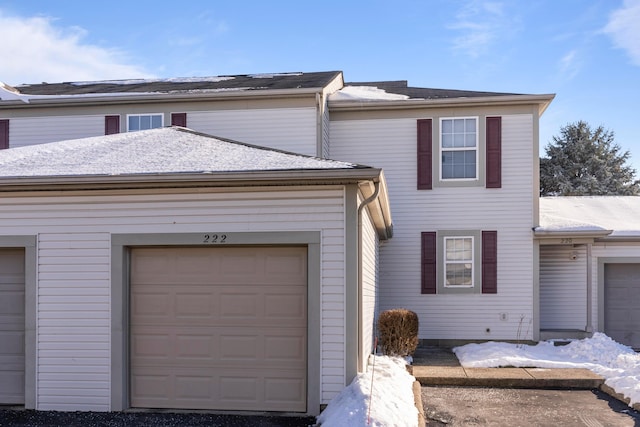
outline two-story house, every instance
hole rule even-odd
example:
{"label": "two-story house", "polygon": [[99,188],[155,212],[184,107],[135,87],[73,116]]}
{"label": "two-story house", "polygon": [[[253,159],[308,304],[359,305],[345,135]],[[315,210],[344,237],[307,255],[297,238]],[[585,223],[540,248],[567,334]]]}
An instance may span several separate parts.
{"label": "two-story house", "polygon": [[344,84],[342,72],[247,75],[188,79],[136,80],[0,86],[0,146],[10,149],[0,152],[0,257],[9,286],[0,290],[18,302],[6,308],[5,335],[16,337],[11,363],[0,375],[14,379],[13,395],[3,400],[39,409],[116,410],[136,407],[287,411],[315,414],[363,368],[372,349],[376,315],[382,309],[405,307],[420,315],[420,339],[445,343],[487,339],[538,340],[542,329],[562,329],[551,321],[541,325],[540,243],[538,185],[538,123],[553,96],[413,88],[403,81]]}

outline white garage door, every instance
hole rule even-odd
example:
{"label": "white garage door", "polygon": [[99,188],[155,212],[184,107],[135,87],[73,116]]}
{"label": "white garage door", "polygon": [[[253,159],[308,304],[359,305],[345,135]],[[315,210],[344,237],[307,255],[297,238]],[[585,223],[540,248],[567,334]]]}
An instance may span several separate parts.
{"label": "white garage door", "polygon": [[605,333],[615,340],[624,344],[640,350],[640,264],[605,264]]}
{"label": "white garage door", "polygon": [[307,367],[307,253],[305,247],[262,247],[168,248],[133,248],[131,255],[130,362],[131,383],[130,398],[131,407],[267,411],[306,411]]}
{"label": "white garage door", "polygon": [[24,310],[25,306],[24,275],[24,249],[0,249],[0,404],[24,404],[24,387],[25,333],[24,329],[25,325]]}

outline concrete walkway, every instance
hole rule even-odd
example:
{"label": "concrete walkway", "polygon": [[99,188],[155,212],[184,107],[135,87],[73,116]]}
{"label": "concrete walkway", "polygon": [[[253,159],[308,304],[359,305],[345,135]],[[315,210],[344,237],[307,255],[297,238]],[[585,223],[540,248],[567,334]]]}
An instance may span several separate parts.
{"label": "concrete walkway", "polygon": [[550,389],[589,389],[600,388],[604,383],[604,379],[600,376],[587,369],[554,369],[532,368],[465,368],[461,366],[455,354],[448,349],[436,347],[419,347],[415,353],[412,368],[412,374],[421,385],[438,386],[465,386],[511,388]]}

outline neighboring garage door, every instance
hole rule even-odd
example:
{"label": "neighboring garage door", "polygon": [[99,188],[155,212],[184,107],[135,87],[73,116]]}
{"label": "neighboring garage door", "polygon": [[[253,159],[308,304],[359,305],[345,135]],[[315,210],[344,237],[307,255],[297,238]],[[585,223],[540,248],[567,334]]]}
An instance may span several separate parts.
{"label": "neighboring garage door", "polygon": [[24,311],[25,307],[24,250],[20,249],[0,249],[0,404],[24,404],[25,334],[25,318]]}
{"label": "neighboring garage door", "polygon": [[154,408],[305,412],[307,392],[307,247],[159,247],[155,248],[136,248],[131,250],[130,367],[130,403],[132,407]]}
{"label": "neighboring garage door", "polygon": [[640,264],[605,264],[605,333],[615,340],[623,344],[627,345],[640,350]]}

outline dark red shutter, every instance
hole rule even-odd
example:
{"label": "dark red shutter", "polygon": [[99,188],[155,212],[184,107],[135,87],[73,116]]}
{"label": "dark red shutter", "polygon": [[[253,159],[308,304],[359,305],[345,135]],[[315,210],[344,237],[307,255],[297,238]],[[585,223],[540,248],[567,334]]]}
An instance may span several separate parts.
{"label": "dark red shutter", "polygon": [[5,149],[9,148],[9,120],[0,120],[0,149]]}
{"label": "dark red shutter", "polygon": [[115,134],[120,133],[120,116],[118,115],[112,115],[110,116],[105,116],[105,135]]}
{"label": "dark red shutter", "polygon": [[172,113],[171,116],[171,126],[174,126],[187,127],[187,114],[185,113]]}
{"label": "dark red shutter", "polygon": [[419,119],[417,122],[417,190],[428,190],[432,189],[432,119]]}
{"label": "dark red shutter", "polygon": [[497,231],[482,231],[482,293],[497,293]]}
{"label": "dark red shutter", "polygon": [[486,117],[486,188],[501,188],[501,117]]}
{"label": "dark red shutter", "polygon": [[436,294],[436,282],[437,276],[436,274],[437,258],[436,232],[421,232],[421,294]]}

